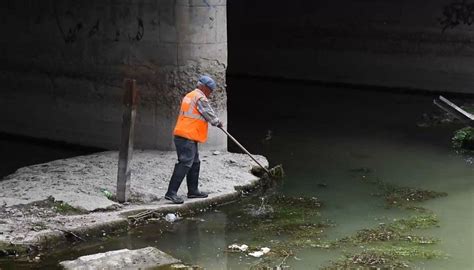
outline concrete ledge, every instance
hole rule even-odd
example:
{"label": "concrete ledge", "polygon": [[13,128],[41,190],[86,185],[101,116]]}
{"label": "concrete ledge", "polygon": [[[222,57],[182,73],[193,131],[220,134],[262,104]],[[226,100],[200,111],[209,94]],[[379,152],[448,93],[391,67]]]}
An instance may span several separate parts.
{"label": "concrete ledge", "polygon": [[[201,151],[201,166],[200,189],[209,193],[209,197],[204,199],[186,199],[183,205],[175,205],[163,199],[176,157],[174,152],[150,151],[135,151],[132,166],[133,171],[131,193],[132,203],[122,205],[108,199],[102,191],[105,189],[114,192],[117,167],[117,152],[105,152],[87,156],[83,156],[26,167],[20,169],[0,182],[0,250],[0,254],[24,254],[28,252],[65,246],[72,241],[83,241],[108,234],[118,233],[127,230],[132,221],[128,220],[128,216],[147,210],[158,216],[170,212],[188,215],[201,211],[213,206],[238,200],[243,191],[255,188],[261,183],[260,179],[250,173],[253,161],[245,155],[213,151]],[[178,194],[183,195],[188,192],[184,183]],[[262,164],[267,165],[267,160],[261,156],[256,156]],[[70,210],[74,213],[58,211]]]}

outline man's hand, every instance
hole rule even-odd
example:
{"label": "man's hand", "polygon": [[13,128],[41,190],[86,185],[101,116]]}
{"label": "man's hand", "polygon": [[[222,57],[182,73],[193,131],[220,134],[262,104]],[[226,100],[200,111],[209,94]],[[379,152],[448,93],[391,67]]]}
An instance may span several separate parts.
{"label": "man's hand", "polygon": [[215,125],[219,128],[223,128],[223,123],[220,121],[217,121],[219,122]]}

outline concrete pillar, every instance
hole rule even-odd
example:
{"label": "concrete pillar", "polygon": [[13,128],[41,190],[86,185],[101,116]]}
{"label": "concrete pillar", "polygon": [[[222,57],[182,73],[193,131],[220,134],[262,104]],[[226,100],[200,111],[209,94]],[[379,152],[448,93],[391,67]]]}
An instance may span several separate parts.
{"label": "concrete pillar", "polygon": [[[174,72],[169,73],[176,77],[171,80],[183,90],[180,94],[184,95],[190,89],[194,89],[196,80],[200,74],[206,73],[215,79],[218,85],[218,89],[213,94],[211,100],[213,106],[223,122],[227,124],[227,112],[225,86],[225,72],[227,65],[227,34],[226,11],[226,0],[179,0],[170,2],[174,3],[174,8],[175,24],[168,29],[171,36],[171,41],[174,37],[177,44],[177,65]],[[226,138],[222,132],[214,128],[210,128],[208,141],[203,147],[215,149],[218,148],[227,149]],[[178,95],[176,100],[180,101],[180,96]],[[175,115],[172,119],[176,119]]]}
{"label": "concrete pillar", "polygon": [[[22,1],[3,1],[0,5],[0,32],[12,38],[0,40],[2,51],[0,58],[2,65],[0,80],[3,88],[0,92],[0,132],[5,132],[106,148],[116,149],[120,143],[121,103],[123,91],[122,83],[124,76],[136,79],[140,95],[135,138],[137,148],[155,148],[168,151],[173,148],[172,133],[181,99],[185,93],[193,89],[200,73],[208,73],[216,79],[219,88],[212,101],[220,117],[226,122],[227,116],[225,85],[225,74],[227,59],[226,0],[136,0],[82,1],[26,0]],[[226,139],[218,130],[211,128],[209,143],[204,146],[222,150],[226,148]]]}

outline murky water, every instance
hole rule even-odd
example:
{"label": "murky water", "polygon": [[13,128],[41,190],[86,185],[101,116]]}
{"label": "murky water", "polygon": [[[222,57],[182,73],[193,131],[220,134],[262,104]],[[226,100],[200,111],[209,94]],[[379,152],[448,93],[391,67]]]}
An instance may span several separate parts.
{"label": "murky water", "polygon": [[[417,126],[423,114],[437,111],[432,102],[432,97],[335,89],[291,83],[275,83],[249,80],[229,79],[230,132],[252,151],[266,155],[273,164],[283,163],[287,176],[277,192],[287,195],[317,197],[324,203],[320,218],[328,220],[335,225],[325,231],[324,238],[335,239],[351,235],[359,229],[373,227],[380,223],[412,215],[412,211],[393,208],[387,210],[383,198],[373,196],[375,187],[359,180],[352,170],[362,168],[369,177],[374,177],[391,184],[445,192],[449,195],[418,204],[431,210],[440,217],[440,226],[423,232],[442,240],[434,247],[448,254],[448,258],[418,261],[413,264],[421,269],[474,269],[474,167],[469,157],[457,154],[450,148],[451,133],[462,125],[455,124],[422,128]],[[147,246],[155,246],[187,263],[200,265],[208,269],[248,269],[260,260],[242,254],[224,252],[227,246],[234,243],[251,243],[257,235],[266,233],[243,230],[238,224],[253,222],[262,217],[243,215],[249,204],[260,205],[260,198],[255,198],[219,208],[190,219],[185,219],[168,226],[153,224],[135,229],[119,237],[76,246],[64,252],[45,256],[43,263],[37,267],[54,267],[58,260],[71,259],[81,255],[123,248],[139,248]],[[295,269],[316,269],[343,255],[341,250],[328,250],[311,248],[297,251],[296,257],[288,258],[285,263]],[[251,89],[261,89],[260,95],[252,95]],[[32,267],[16,262],[16,266]],[[260,243],[270,247],[272,243]]]}

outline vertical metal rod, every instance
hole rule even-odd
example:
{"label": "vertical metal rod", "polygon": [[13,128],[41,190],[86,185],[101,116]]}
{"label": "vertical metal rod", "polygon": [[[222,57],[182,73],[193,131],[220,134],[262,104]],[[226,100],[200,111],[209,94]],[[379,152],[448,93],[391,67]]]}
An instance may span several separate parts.
{"label": "vertical metal rod", "polygon": [[116,197],[119,203],[127,202],[130,193],[131,163],[133,151],[134,133],[134,128],[137,104],[138,102],[138,92],[136,88],[136,81],[131,79],[124,79],[124,88],[125,90],[123,102],[124,108],[122,119],[122,126],[121,139],[118,164],[117,185]]}

